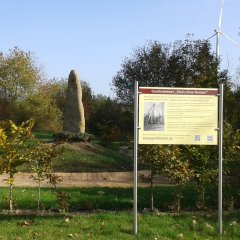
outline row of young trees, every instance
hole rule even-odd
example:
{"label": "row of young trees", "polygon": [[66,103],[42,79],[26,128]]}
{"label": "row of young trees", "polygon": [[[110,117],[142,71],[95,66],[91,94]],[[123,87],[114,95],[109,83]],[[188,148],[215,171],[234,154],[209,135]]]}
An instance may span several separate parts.
{"label": "row of young trees", "polygon": [[[216,186],[217,166],[217,146],[187,146],[141,145],[139,152],[141,166],[150,170],[150,174],[146,180],[150,182],[151,186],[151,208],[154,209],[153,186],[153,180],[156,174],[164,175],[176,184],[175,200],[172,206],[172,210],[180,212],[181,202],[185,185],[190,182],[195,186],[198,196],[196,206],[199,210],[203,210],[208,209],[207,202],[207,189],[210,186]],[[0,174],[5,173],[8,175],[6,182],[9,186],[9,210],[13,211],[13,190],[15,174],[19,172],[19,167],[26,163],[31,166],[31,170],[34,174],[31,176],[38,184],[38,191],[37,202],[38,210],[40,210],[41,188],[42,181],[47,180],[56,187],[58,181],[58,177],[53,170],[53,158],[62,152],[59,148],[57,151],[54,145],[50,145],[42,144],[31,135],[31,131],[33,126],[33,121],[31,120],[21,124],[20,126],[15,125],[12,121],[5,121],[0,123]],[[236,168],[231,165],[237,158],[239,162],[240,130],[235,135],[233,130],[229,124],[225,124],[224,142],[226,142],[224,149],[224,157],[226,160],[224,163],[224,175],[231,177],[225,180],[224,185],[226,192],[224,190],[224,207],[229,210],[239,206],[239,194],[231,190],[236,187],[239,188],[239,173],[236,174]],[[59,197],[63,200],[66,196],[61,192],[57,192]]]}
{"label": "row of young trees", "polygon": [[19,171],[21,166],[27,163],[31,168],[31,172],[35,173],[30,177],[38,183],[38,191],[37,202],[38,210],[40,210],[41,189],[41,185],[42,181],[47,180],[54,185],[56,185],[58,178],[53,171],[53,166],[52,159],[57,156],[61,151],[56,149],[53,145],[47,145],[42,143],[33,137],[32,133],[32,129],[34,124],[33,120],[31,120],[24,122],[18,126],[10,120],[8,121],[1,121],[0,124],[0,174],[6,173],[8,177],[5,180],[9,187],[9,208],[11,212],[13,209],[13,188],[15,180],[15,176]]}
{"label": "row of young trees", "polygon": [[[218,150],[217,146],[200,146],[178,145],[174,146],[168,145],[139,145],[139,161],[142,167],[150,170],[150,175],[144,180],[150,181],[151,191],[151,208],[154,209],[153,189],[154,185],[153,183],[154,177],[158,174],[163,175],[176,184],[176,189],[174,207],[175,211],[180,211],[180,203],[183,196],[183,187],[190,183],[194,185],[197,193],[197,201],[196,205],[197,209],[202,210],[208,209],[207,202],[207,189],[213,186],[217,187],[218,163]],[[236,191],[230,191],[235,188],[239,189],[239,184],[240,176],[238,172],[240,164],[239,165],[240,145],[240,131],[235,132],[230,124],[224,123],[224,149],[223,153],[224,161],[224,208],[228,209],[238,207],[239,197],[236,193]]]}

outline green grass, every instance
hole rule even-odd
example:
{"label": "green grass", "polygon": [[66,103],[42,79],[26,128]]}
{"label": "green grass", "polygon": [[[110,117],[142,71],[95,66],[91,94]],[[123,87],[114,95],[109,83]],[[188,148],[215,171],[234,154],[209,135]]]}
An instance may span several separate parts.
{"label": "green grass", "polygon": [[[25,215],[15,216],[0,214],[0,239],[18,240],[22,239],[46,239],[50,240],[73,239],[86,239],[109,240],[134,239],[133,234],[133,216],[131,212],[110,212],[106,213],[98,213],[62,216],[64,215],[43,216]],[[139,214],[138,219],[138,239],[146,240],[181,239],[195,240],[218,239],[217,228],[217,216],[207,216],[183,214],[179,215],[162,215],[158,216],[151,214]],[[225,216],[223,228],[224,230],[223,239],[240,239],[240,233],[239,216],[235,215]],[[193,219],[196,221],[196,227],[193,229],[191,228]],[[233,221],[238,222],[234,228],[230,226]],[[184,238],[178,238],[178,234],[182,234]]]}
{"label": "green grass", "polygon": [[[112,210],[122,211],[132,209],[133,203],[133,188],[122,189],[124,188],[62,188],[64,189],[57,189],[66,193],[70,198],[69,202],[70,206],[69,207],[70,211],[81,211],[102,209],[103,210]],[[37,209],[37,205],[36,201],[37,197],[37,188],[19,188],[15,187],[14,190],[15,208],[20,209]],[[174,200],[175,187],[162,186],[162,187],[154,187],[154,207],[163,212],[167,212],[171,211],[171,206]],[[56,197],[56,193],[54,189],[44,188],[41,191],[41,209],[54,210],[59,209],[59,204]],[[182,210],[187,211],[196,211],[196,190],[191,186],[187,186],[184,191],[184,196],[181,203]],[[145,208],[150,208],[150,188],[138,188],[138,208],[140,212]],[[7,200],[9,191],[8,188],[0,188],[0,209],[8,209]],[[217,208],[217,197],[217,191],[211,191],[212,194],[207,203],[210,210],[216,210]]]}
{"label": "green grass", "polygon": [[119,150],[119,147],[124,146],[129,146],[129,142],[127,141],[116,141],[108,143],[98,140],[94,140],[93,143],[94,143],[107,148],[112,150],[117,151]]}
{"label": "green grass", "polygon": [[42,142],[48,143],[46,142],[52,142],[53,140],[53,135],[52,133],[42,132],[35,132],[37,131],[33,132],[33,135]]}
{"label": "green grass", "polygon": [[[84,143],[80,146],[68,143],[59,147],[61,152],[58,156],[53,159],[54,169],[55,172],[98,172],[121,171],[133,171],[133,159],[129,158],[130,157],[123,156],[119,153],[119,149],[117,147],[113,150],[108,146],[102,146],[95,143],[88,143],[84,144]],[[24,172],[30,172],[31,168],[28,163],[27,163],[20,167],[19,166],[19,171]],[[47,143],[47,137],[45,140]]]}
{"label": "green grass", "polygon": [[[69,238],[78,239],[134,239],[132,235],[133,231],[133,216],[132,212],[133,204],[132,198],[133,194],[133,189],[109,188],[72,188],[58,189],[67,193],[70,197],[70,208],[71,214],[60,214],[58,210],[60,206],[54,189],[42,189],[41,209],[46,211],[42,212],[40,216],[36,214],[37,205],[36,201],[37,197],[37,189],[33,188],[14,188],[15,209],[23,210],[23,213],[19,215],[6,214],[5,211],[0,212],[0,239],[71,239]],[[154,189],[155,195],[155,205],[160,211],[160,215],[155,214],[148,211],[141,211],[145,208],[149,208],[150,204],[150,191],[146,188],[138,188],[138,206],[139,214],[138,219],[139,239],[178,239],[177,234],[183,234],[184,239],[217,239],[217,223],[216,208],[210,212],[195,212],[189,213],[185,212],[178,214],[166,213],[168,206],[174,200],[174,187],[157,187]],[[240,239],[240,216],[239,212],[229,214],[225,214],[223,219],[224,225],[224,239]],[[185,196],[182,201],[183,210],[194,210],[196,193],[190,185],[185,191]],[[8,188],[0,188],[0,210],[8,209],[7,203],[8,193]],[[192,226],[192,220],[196,221],[196,226]],[[67,216],[69,218],[69,222],[64,221]],[[31,211],[24,214],[26,209]],[[231,226],[234,220],[237,223]]]}
{"label": "green grass", "polygon": [[[125,171],[133,171],[133,159],[122,155],[119,152],[119,147],[128,143],[122,142],[117,142],[105,144],[100,141],[96,140],[89,143],[66,143],[59,146],[61,150],[59,155],[53,160],[55,172],[92,172]],[[49,133],[41,132],[33,132],[34,136],[42,142],[44,143],[48,143],[53,141],[53,134]],[[27,163],[20,167],[19,166],[19,171],[24,172],[31,172],[31,167]],[[29,144],[33,144],[30,141]]]}
{"label": "green grass", "polygon": [[54,170],[57,172],[86,172],[119,171],[132,171],[133,167],[133,163],[132,159],[120,155],[118,150],[112,150],[108,148],[99,146],[94,144],[97,150],[93,152],[86,151],[82,151],[70,149],[66,149],[62,154],[54,159],[54,166],[55,164]]}

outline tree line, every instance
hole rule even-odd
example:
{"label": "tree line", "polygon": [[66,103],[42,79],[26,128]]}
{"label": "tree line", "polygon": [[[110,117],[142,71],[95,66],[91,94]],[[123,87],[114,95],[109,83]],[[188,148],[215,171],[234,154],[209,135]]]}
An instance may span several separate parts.
{"label": "tree line", "polygon": [[[133,121],[134,81],[138,80],[139,86],[150,87],[186,87],[217,88],[220,83],[224,83],[224,175],[231,177],[225,183],[225,187],[231,190],[225,195],[227,203],[238,201],[237,197],[230,194],[233,186],[239,187],[240,127],[240,87],[230,75],[228,71],[220,69],[220,61],[211,50],[211,44],[207,41],[186,39],[169,44],[164,44],[157,41],[149,41],[145,45],[135,49],[131,55],[123,60],[121,67],[112,80],[112,89],[116,94],[116,98],[112,99],[106,96],[93,94],[90,85],[85,81],[81,82],[83,90],[83,100],[85,111],[87,132],[95,134],[105,142],[109,142],[119,139],[133,139]],[[65,94],[67,83],[67,79],[47,79],[42,70],[38,65],[37,60],[33,53],[27,53],[17,48],[12,48],[7,55],[0,53],[0,120],[6,120],[10,119],[18,125],[31,119],[34,123],[33,130],[57,132],[61,130],[64,110]],[[210,146],[186,146],[144,145],[140,147],[140,161],[143,167],[150,170],[150,175],[148,179],[151,183],[155,174],[164,174],[177,183],[176,208],[180,210],[180,204],[182,187],[189,181],[195,182],[199,195],[198,203],[200,209],[205,209],[206,187],[216,183],[217,167],[217,148]],[[235,77],[240,77],[238,72]]]}
{"label": "tree line", "polygon": [[[42,69],[40,68],[34,53],[24,51],[18,48],[9,49],[9,54],[0,53],[0,120],[5,120],[9,119],[18,124],[33,118],[35,131],[41,131],[60,132],[62,129],[63,116],[64,112],[65,94],[67,86],[67,78],[55,79],[47,79]],[[91,88],[87,81],[81,81],[83,92],[83,100],[85,112],[86,124],[87,132],[102,136],[105,140],[110,141],[117,138],[122,134],[126,134],[132,129],[131,124],[131,114],[121,106],[121,104],[116,100],[100,94],[94,95]]]}
{"label": "tree line", "polygon": [[[112,98],[99,94],[93,94],[91,87],[85,80],[81,82],[83,90],[83,97],[86,119],[86,127],[88,132],[104,137],[108,141],[125,136],[131,136],[133,131],[133,85],[135,80],[139,80],[139,86],[160,87],[196,87],[217,88],[219,83],[224,83],[224,120],[230,124],[235,130],[240,128],[240,110],[238,106],[240,99],[240,86],[235,83],[227,70],[220,70],[220,61],[211,50],[211,44],[207,41],[185,39],[187,40],[164,44],[157,41],[149,41],[144,46],[134,49],[132,54],[124,59],[120,69],[112,79],[112,90],[116,93],[116,98]],[[42,68],[38,64],[37,59],[34,53],[24,51],[15,47],[6,54],[0,53],[0,120],[10,119],[19,124],[32,118],[35,123],[34,130],[58,132],[61,131],[67,82],[67,78],[55,79],[47,79]],[[239,73],[236,73],[236,77],[239,77]]]}

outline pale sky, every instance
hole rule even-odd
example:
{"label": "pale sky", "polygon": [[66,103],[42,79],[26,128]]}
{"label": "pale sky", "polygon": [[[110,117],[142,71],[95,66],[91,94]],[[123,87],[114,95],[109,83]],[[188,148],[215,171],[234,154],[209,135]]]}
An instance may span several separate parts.
{"label": "pale sky", "polygon": [[[149,40],[155,40],[165,43],[173,42],[177,40],[184,40],[188,33],[193,34],[195,39],[208,39],[217,27],[221,4],[221,0],[7,0],[0,2],[0,27],[1,31],[0,46],[0,51],[7,53],[8,49],[16,46],[25,51],[31,51],[35,53],[48,78],[67,78],[71,69],[76,69],[81,78],[89,83],[95,94],[114,95],[109,88],[113,77],[121,67],[124,57],[130,57],[134,48],[142,46]],[[240,44],[240,23],[239,19],[240,5],[240,0],[225,0],[222,21],[222,31]],[[220,42],[220,51],[223,61],[223,68],[228,66],[233,74],[239,65],[240,48],[235,46],[222,36]],[[215,52],[215,37],[211,41]]]}

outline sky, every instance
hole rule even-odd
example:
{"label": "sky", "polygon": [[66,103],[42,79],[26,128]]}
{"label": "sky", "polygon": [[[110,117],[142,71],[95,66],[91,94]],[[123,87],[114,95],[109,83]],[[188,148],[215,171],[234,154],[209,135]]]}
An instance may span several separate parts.
{"label": "sky", "polygon": [[[34,52],[48,79],[57,78],[67,78],[71,70],[75,69],[83,80],[87,81],[95,94],[103,94],[114,98],[111,88],[112,79],[121,68],[122,63],[125,57],[131,57],[133,50],[144,45],[150,40],[156,40],[163,43],[169,43],[178,40],[184,40],[188,34],[193,34],[193,39],[207,39],[213,35],[218,23],[222,0],[7,0],[0,2],[0,51],[7,54],[10,49],[16,46],[22,50]],[[222,18],[222,32],[231,38],[240,43],[240,23],[239,18],[240,0],[225,0]],[[234,74],[240,63],[240,49],[225,38],[220,37],[220,54],[222,58],[222,68],[227,68]],[[210,39],[214,52],[216,48],[216,37]]]}

